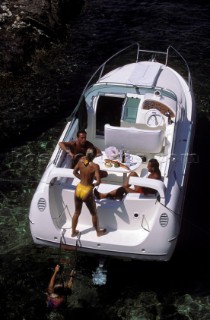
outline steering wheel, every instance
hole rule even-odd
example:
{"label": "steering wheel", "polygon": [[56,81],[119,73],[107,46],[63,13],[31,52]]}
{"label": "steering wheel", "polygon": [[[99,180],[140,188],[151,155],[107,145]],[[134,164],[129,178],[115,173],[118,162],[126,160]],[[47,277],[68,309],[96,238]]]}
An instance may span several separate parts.
{"label": "steering wheel", "polygon": [[147,126],[152,127],[156,127],[160,126],[164,124],[164,119],[161,113],[156,109],[151,109],[146,113],[145,117],[145,121],[147,125]]}

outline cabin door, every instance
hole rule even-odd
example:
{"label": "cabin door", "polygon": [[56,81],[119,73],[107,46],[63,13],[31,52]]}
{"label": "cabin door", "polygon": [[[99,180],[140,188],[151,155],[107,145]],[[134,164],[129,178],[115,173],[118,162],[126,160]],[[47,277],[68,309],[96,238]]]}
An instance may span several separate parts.
{"label": "cabin door", "polygon": [[124,97],[101,96],[100,96],[97,103],[96,112],[96,135],[103,136],[104,136],[104,126],[105,124],[109,124],[113,126],[120,126],[120,122],[122,115],[122,111],[124,99]]}

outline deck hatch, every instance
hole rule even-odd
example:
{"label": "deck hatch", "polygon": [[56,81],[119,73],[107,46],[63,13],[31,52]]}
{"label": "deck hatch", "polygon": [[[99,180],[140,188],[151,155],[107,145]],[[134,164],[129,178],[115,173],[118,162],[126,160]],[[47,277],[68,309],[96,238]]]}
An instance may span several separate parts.
{"label": "deck hatch", "polygon": [[128,81],[134,85],[140,85],[138,84],[149,86],[153,86],[160,69],[160,65],[154,63],[153,65],[146,63],[140,63],[136,65],[135,66],[135,67],[128,80]]}

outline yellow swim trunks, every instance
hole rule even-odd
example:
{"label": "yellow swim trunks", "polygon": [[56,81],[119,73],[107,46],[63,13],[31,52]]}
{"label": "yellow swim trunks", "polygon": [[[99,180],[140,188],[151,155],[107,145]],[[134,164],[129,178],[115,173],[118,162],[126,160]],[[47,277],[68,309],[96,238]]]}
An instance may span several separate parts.
{"label": "yellow swim trunks", "polygon": [[80,183],[79,182],[76,188],[76,196],[82,200],[84,200],[89,192],[91,192],[89,191],[94,188],[93,187],[92,185],[85,186]]}

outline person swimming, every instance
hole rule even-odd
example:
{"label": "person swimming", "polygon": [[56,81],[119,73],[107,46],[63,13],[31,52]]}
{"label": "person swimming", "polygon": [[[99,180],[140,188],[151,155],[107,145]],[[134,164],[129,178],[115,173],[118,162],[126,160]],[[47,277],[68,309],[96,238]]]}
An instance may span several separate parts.
{"label": "person swimming", "polygon": [[71,291],[73,283],[73,278],[75,274],[76,273],[74,269],[71,271],[69,279],[67,282],[64,282],[62,275],[60,273],[60,265],[56,265],[54,269],[54,272],[51,278],[48,286],[47,293],[46,292],[47,298],[46,302],[48,308],[53,310],[58,309],[59,309],[65,306],[67,299],[67,295],[71,293]]}

